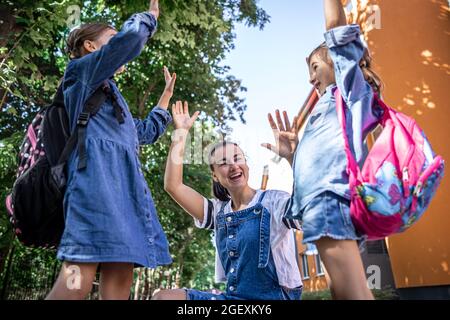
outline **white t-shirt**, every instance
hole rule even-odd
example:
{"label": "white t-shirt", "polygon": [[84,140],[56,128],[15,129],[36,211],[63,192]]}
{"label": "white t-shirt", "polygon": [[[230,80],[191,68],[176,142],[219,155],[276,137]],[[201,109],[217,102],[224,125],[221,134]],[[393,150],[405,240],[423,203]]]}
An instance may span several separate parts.
{"label": "white t-shirt", "polygon": [[[300,223],[296,220],[290,220],[283,217],[285,207],[290,197],[289,193],[277,190],[267,190],[261,204],[271,213],[270,236],[271,249],[279,282],[280,285],[289,288],[296,288],[302,285],[301,277],[297,261],[296,254],[295,235],[293,229],[300,229]],[[216,199],[208,199],[204,198],[204,217],[201,224],[199,220],[194,219],[195,225],[199,228],[214,230],[214,224],[216,216],[222,207],[223,201]],[[215,276],[216,282],[227,282],[225,272],[221,262],[216,247],[216,261]],[[247,207],[252,207],[256,205],[263,191],[258,189],[255,195]],[[232,212],[231,201],[228,201],[224,208],[224,214]]]}

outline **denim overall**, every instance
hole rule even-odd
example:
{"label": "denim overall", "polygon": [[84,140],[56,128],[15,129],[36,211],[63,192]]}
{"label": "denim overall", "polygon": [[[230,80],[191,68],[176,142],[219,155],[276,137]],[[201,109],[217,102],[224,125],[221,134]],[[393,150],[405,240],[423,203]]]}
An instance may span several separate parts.
{"label": "denim overall", "polygon": [[255,300],[299,300],[301,295],[301,288],[291,289],[280,287],[270,246],[270,230],[271,214],[261,203],[265,195],[265,191],[260,197],[256,205],[237,212],[231,212],[224,214],[224,207],[228,203],[224,202],[216,218],[215,229],[216,246],[227,280],[226,292],[219,295],[195,290],[187,290],[188,299],[195,300],[232,300],[236,299]]}

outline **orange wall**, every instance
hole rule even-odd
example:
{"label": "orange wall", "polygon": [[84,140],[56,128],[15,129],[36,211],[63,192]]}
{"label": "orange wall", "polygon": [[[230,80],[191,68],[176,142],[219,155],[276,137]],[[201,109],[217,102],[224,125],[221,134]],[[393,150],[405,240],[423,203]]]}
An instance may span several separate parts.
{"label": "orange wall", "polygon": [[447,171],[443,181],[428,210],[418,222],[403,234],[393,236],[388,239],[388,247],[397,288],[440,285],[450,285],[450,168],[450,51],[450,20],[447,0],[380,0],[371,2],[379,5],[381,10],[381,29],[368,32],[369,46],[374,57],[375,69],[379,72],[385,83],[384,99],[390,105],[407,114],[414,116],[427,135],[436,153],[441,154],[447,161]]}

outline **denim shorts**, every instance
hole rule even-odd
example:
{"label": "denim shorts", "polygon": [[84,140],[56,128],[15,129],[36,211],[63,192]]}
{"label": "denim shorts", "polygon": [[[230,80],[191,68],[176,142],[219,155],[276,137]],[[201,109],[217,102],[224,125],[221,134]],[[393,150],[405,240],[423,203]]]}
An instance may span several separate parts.
{"label": "denim shorts", "polygon": [[357,232],[351,220],[350,213],[350,201],[334,192],[326,191],[313,198],[305,207],[299,216],[302,220],[303,236],[303,244],[314,242],[323,237],[327,237],[338,240],[355,240],[361,243],[365,238]]}

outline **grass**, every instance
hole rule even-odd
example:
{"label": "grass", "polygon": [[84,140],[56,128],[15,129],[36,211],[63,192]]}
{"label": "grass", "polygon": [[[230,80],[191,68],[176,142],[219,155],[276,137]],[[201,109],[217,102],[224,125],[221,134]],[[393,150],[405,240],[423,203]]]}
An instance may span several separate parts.
{"label": "grass", "polygon": [[[395,290],[389,287],[388,288],[371,290],[376,300],[399,300],[399,297]],[[329,290],[324,290],[322,291],[312,292],[308,292],[304,291],[302,294],[302,300],[331,300],[331,294]]]}

